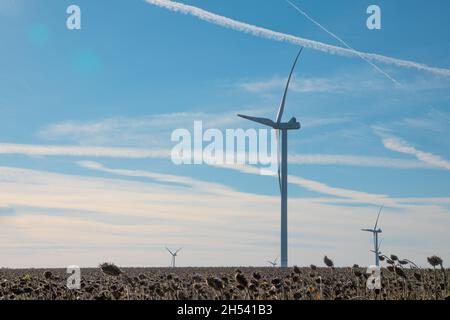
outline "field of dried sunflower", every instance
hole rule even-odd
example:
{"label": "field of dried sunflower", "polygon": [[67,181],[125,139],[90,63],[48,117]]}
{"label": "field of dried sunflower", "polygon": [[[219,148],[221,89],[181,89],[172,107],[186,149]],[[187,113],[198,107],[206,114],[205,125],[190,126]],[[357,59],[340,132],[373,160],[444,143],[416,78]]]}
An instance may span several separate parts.
{"label": "field of dried sunflower", "polygon": [[449,299],[448,269],[437,268],[443,261],[429,260],[434,269],[420,269],[408,260],[400,260],[395,255],[382,257],[388,266],[382,269],[382,290],[366,291],[367,271],[355,265],[351,268],[335,268],[330,258],[323,259],[327,268],[320,268],[313,265],[307,268],[201,268],[128,268],[120,269],[112,264],[103,264],[98,268],[82,269],[81,290],[69,290],[66,286],[66,274],[64,269],[0,269],[0,300],[23,299],[54,299],[71,300],[82,299],[162,300],[222,299],[281,300],[383,299],[389,300],[412,299]]}

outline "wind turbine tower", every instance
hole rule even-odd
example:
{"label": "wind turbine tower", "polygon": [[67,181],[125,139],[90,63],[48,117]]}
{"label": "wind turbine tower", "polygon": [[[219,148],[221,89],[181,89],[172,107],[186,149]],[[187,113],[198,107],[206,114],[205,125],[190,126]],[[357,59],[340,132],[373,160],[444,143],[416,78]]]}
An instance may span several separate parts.
{"label": "wind turbine tower", "polygon": [[[270,127],[276,130],[277,136],[278,177],[281,196],[281,267],[288,267],[288,218],[287,214],[288,196],[288,183],[287,179],[288,173],[288,142],[287,142],[289,130],[299,130],[301,126],[294,116],[287,122],[282,122],[282,117],[284,112],[286,99],[291,79],[296,65],[303,48],[301,48],[295,60],[290,72],[275,122],[271,119],[254,117],[238,114],[239,117]],[[280,161],[280,145],[279,141],[280,135],[281,131],[281,164]]]}

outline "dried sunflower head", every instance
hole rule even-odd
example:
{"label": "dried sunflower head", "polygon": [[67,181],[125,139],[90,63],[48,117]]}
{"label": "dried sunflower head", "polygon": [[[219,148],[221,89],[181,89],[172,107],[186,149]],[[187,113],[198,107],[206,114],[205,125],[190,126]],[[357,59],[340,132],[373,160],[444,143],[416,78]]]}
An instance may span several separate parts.
{"label": "dried sunflower head", "polygon": [[257,272],[254,272],[253,274],[253,278],[257,280],[260,280],[261,278],[261,274]]}
{"label": "dried sunflower head", "polygon": [[118,276],[122,274],[122,272],[117,266],[112,263],[104,263],[99,266],[104,274],[117,277]]}
{"label": "dried sunflower head", "polygon": [[334,264],[332,260],[330,259],[325,255],[324,258],[324,260],[323,260],[326,266],[331,268],[334,267]]}
{"label": "dried sunflower head", "polygon": [[397,258],[399,257],[393,254],[391,254],[390,257],[392,261],[398,261],[399,259]]}
{"label": "dried sunflower head", "polygon": [[442,266],[443,262],[443,260],[439,257],[435,255],[433,256],[427,258],[427,259],[430,265],[434,267],[438,266]]}
{"label": "dried sunflower head", "polygon": [[47,270],[43,273],[44,278],[47,279],[51,279],[53,275],[51,271]]}
{"label": "dried sunflower head", "polygon": [[235,275],[235,279],[241,286],[246,287],[248,286],[248,281],[244,275],[240,273],[236,273]]}

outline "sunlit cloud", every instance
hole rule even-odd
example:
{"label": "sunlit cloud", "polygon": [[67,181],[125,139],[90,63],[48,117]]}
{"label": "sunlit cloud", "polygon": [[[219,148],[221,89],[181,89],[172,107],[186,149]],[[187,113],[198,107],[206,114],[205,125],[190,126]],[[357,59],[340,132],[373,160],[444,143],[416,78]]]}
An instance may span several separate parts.
{"label": "sunlit cloud", "polygon": [[434,168],[442,169],[446,170],[450,170],[450,162],[437,155],[427,152],[422,151],[412,146],[403,140],[395,137],[386,137],[382,139],[384,147],[392,151],[406,154],[411,155],[415,157],[420,161]]}
{"label": "sunlit cloud", "polygon": [[[262,265],[267,258],[278,251],[279,195],[267,196],[235,191],[223,185],[172,175],[165,175],[147,171],[114,169],[95,162],[81,162],[83,166],[118,178],[85,177],[10,167],[0,167],[0,208],[14,208],[16,214],[9,216],[0,216],[0,259],[7,266],[63,266],[74,263],[84,266],[94,266],[103,261],[113,261],[122,265],[149,265],[164,266],[169,263],[163,249],[165,245],[181,245],[186,248],[179,265]],[[290,202],[290,249],[292,262],[303,265],[320,262],[324,252],[336,257],[337,265],[348,265],[370,261],[370,240],[358,230],[371,224],[376,214],[376,206],[341,206],[338,198],[301,198],[291,197]],[[423,259],[430,251],[442,254],[445,260],[448,240],[449,210],[440,204],[450,203],[449,199],[393,199],[394,203],[409,202],[402,207],[387,207],[381,223],[386,231],[384,245],[399,254],[407,251],[410,259]],[[307,181],[297,181],[290,176],[291,182],[326,190],[326,186]],[[413,247],[395,244],[392,238],[410,241]],[[347,194],[338,189],[341,196],[358,197],[363,196],[355,192]],[[126,223],[115,223],[113,217],[126,217]],[[123,180],[141,177],[146,181]],[[410,239],[411,232],[415,234],[414,241]]]}
{"label": "sunlit cloud", "polygon": [[170,156],[170,153],[166,150],[151,150],[127,148],[98,147],[82,146],[66,146],[38,145],[16,144],[0,144],[0,154],[10,154],[32,156],[58,156],[81,157],[100,157],[123,158],[141,159],[144,158],[164,158]]}
{"label": "sunlit cloud", "polygon": [[[116,147],[105,147],[46,145],[8,144],[0,144],[0,154],[9,155],[23,155],[32,157],[37,156],[82,157],[112,158],[125,159],[164,159],[169,160],[171,156],[171,149],[165,149],[124,148]],[[447,169],[445,165],[437,166],[436,157],[434,163],[423,161],[423,159],[411,160],[384,157],[380,157],[357,155],[321,154],[289,154],[289,162],[294,165],[318,165],[323,166],[327,165],[365,167],[373,167],[403,169],[425,169],[436,168]],[[394,145],[392,141],[386,141],[387,145],[393,148],[399,144]],[[398,147],[395,151],[399,151]]]}

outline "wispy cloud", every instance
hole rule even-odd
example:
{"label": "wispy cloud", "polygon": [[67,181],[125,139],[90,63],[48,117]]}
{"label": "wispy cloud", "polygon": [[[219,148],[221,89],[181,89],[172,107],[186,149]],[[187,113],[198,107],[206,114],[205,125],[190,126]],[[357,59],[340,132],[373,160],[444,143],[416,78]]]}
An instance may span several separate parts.
{"label": "wispy cloud", "polygon": [[[165,159],[169,160],[171,156],[171,149],[165,149],[126,148],[110,147],[69,146],[49,145],[11,144],[0,143],[0,154],[8,155],[45,156],[110,158],[127,159]],[[444,160],[437,161],[438,157],[434,156],[434,162],[430,162],[430,154],[425,153],[420,153],[420,151],[414,150],[418,160],[412,160],[384,157],[342,154],[289,154],[289,162],[294,165],[324,165],[367,167],[382,168],[405,169],[422,169],[439,168],[447,170],[447,167],[442,164],[449,163]],[[386,147],[394,151],[412,154],[412,148],[406,149],[404,143],[402,144],[403,148],[400,148],[401,141],[397,139],[386,138],[382,141]],[[83,162],[83,167],[94,166],[94,162]],[[426,158],[428,162],[423,160]]]}
{"label": "wispy cloud", "polygon": [[417,149],[409,144],[403,140],[395,137],[386,137],[382,139],[384,147],[390,150],[401,153],[408,154],[414,156],[419,160],[423,162],[432,167],[446,170],[450,170],[450,163],[449,161],[431,153],[422,151]]}
{"label": "wispy cloud", "polygon": [[[277,216],[271,214],[271,210],[276,210],[276,198],[237,192],[221,185],[183,177],[149,172],[108,168],[98,163],[84,163],[84,166],[122,177],[145,177],[145,182],[128,180],[73,176],[19,168],[0,167],[0,207],[5,208],[17,208],[15,217],[0,216],[0,258],[9,265],[24,266],[35,266],[46,259],[33,260],[30,253],[23,262],[23,249],[47,257],[47,266],[61,265],[62,257],[54,257],[54,250],[61,246],[81,250],[84,254],[72,256],[72,263],[86,265],[90,253],[95,252],[98,259],[112,259],[116,262],[136,265],[137,256],[131,257],[123,254],[120,249],[137,251],[139,256],[151,254],[152,258],[144,264],[164,265],[165,255],[161,258],[153,247],[162,249],[166,244],[183,244],[187,252],[195,250],[204,259],[211,256],[212,248],[223,251],[231,248],[235,250],[240,247],[256,247],[268,241],[276,242],[276,234],[261,233],[260,226],[264,229],[273,224]],[[127,220],[125,224],[112,223],[112,217],[122,217]],[[205,260],[203,265],[214,264],[210,258]],[[33,207],[42,209],[36,214],[32,212]],[[109,257],[103,255],[105,250],[109,251]],[[198,265],[194,258],[190,263]],[[237,240],[234,244],[229,237]],[[110,252],[116,247],[117,252]],[[47,253],[52,252],[53,258]]]}
{"label": "wispy cloud", "polygon": [[[274,112],[274,108],[259,108],[254,109],[244,108],[240,110],[214,113],[196,112],[151,115],[138,118],[128,117],[114,117],[85,122],[79,121],[65,121],[46,125],[37,132],[37,136],[41,139],[52,141],[67,141],[86,146],[99,145],[115,145],[150,146],[169,144],[171,132],[176,129],[181,128],[191,130],[195,121],[201,121],[204,129],[212,128],[224,130],[243,127],[247,128],[250,124],[237,116],[238,113],[252,114],[258,116],[266,116]],[[337,117],[305,117],[301,120],[306,127],[317,127],[349,121],[349,117],[344,115]]]}
{"label": "wispy cloud", "polygon": [[[354,74],[350,77],[344,74],[338,76],[326,77],[312,77],[306,78],[303,76],[298,77],[292,81],[290,88],[291,91],[299,93],[325,93],[348,94],[352,94],[356,92],[362,92],[368,89],[372,90],[381,90],[387,87],[382,82],[376,81],[368,77],[358,77],[356,78]],[[251,93],[266,93],[276,90],[280,90],[285,86],[286,78],[276,76],[268,79],[253,81],[242,82],[238,84],[239,88]]]}
{"label": "wispy cloud", "polygon": [[409,117],[393,122],[393,125],[408,129],[418,130],[425,130],[441,134],[450,132],[450,113],[439,110],[435,108],[431,108],[428,112],[418,117]]}
{"label": "wispy cloud", "polygon": [[98,157],[121,158],[141,159],[144,158],[165,158],[170,157],[170,153],[166,150],[151,150],[127,148],[100,147],[80,146],[63,146],[41,145],[19,144],[0,144],[0,154],[11,154],[33,156],[62,156],[85,157]]}
{"label": "wispy cloud", "polygon": [[450,161],[447,160],[438,155],[420,150],[406,141],[392,134],[391,130],[384,126],[376,125],[371,127],[376,135],[380,136],[383,146],[387,149],[396,152],[405,154],[413,156],[419,161],[434,169],[450,170]]}
{"label": "wispy cloud", "polygon": [[393,158],[352,155],[314,154],[307,154],[303,155],[293,155],[289,156],[289,161],[291,164],[314,165],[340,165],[364,167],[396,168],[399,169],[416,169],[431,168],[431,166],[421,161],[409,160]]}
{"label": "wispy cloud", "polygon": [[[180,176],[167,175],[146,171],[115,169],[107,168],[100,164],[83,162],[83,166],[124,177],[140,177],[147,178],[146,182],[133,181],[129,179],[112,179],[82,176],[57,174],[49,172],[10,167],[0,167],[0,206],[5,208],[18,207],[38,207],[52,209],[74,210],[119,216],[140,217],[151,217],[156,220],[173,221],[194,221],[203,219],[210,215],[210,211],[196,205],[195,201],[201,203],[200,199],[204,199],[204,204],[208,204],[212,199],[222,202],[224,195],[234,198],[237,194],[243,199],[263,203],[270,202],[270,197],[237,192],[220,184],[211,183]],[[184,216],[182,213],[187,207],[196,212]],[[227,216],[231,218],[235,215],[229,212]],[[209,219],[216,220],[213,215]]]}
{"label": "wispy cloud", "polygon": [[[68,141],[75,142],[82,145],[120,145],[145,147],[150,146],[155,147],[170,143],[171,132],[176,129],[181,128],[192,129],[194,121],[202,121],[204,128],[224,128],[234,126],[243,121],[236,116],[237,111],[227,111],[214,113],[202,112],[187,112],[149,115],[137,118],[129,117],[114,117],[85,122],[79,121],[64,121],[47,125],[38,131],[37,136],[42,139],[53,141]],[[254,109],[243,108],[245,112],[260,114],[265,111],[264,109],[252,110]]]}
{"label": "wispy cloud", "polygon": [[176,128],[184,124],[198,120],[202,120],[206,122],[211,126],[218,127],[236,122],[237,120],[233,113],[230,111],[222,114],[218,113],[192,112],[187,112],[160,114],[151,115],[143,117],[135,118],[116,117],[103,119],[97,121],[85,122],[69,121],[52,124],[43,128],[38,132],[38,136],[49,139],[62,136],[81,136],[85,135],[90,136],[96,134],[102,134],[106,132],[117,131],[136,130],[146,128],[150,128],[154,129],[163,127]]}
{"label": "wispy cloud", "polygon": [[[345,95],[351,95],[377,91],[392,89],[392,86],[380,79],[375,79],[366,72],[359,70],[353,70],[350,72],[343,72],[336,74],[331,74],[322,77],[318,76],[313,77],[298,73],[291,83],[290,91],[300,93],[329,93]],[[408,83],[403,84],[395,89],[397,93],[409,93],[412,91],[447,90],[450,86],[450,82],[437,77],[424,76],[419,76],[412,79],[408,79]],[[245,91],[253,93],[271,93],[275,91],[281,92],[286,82],[286,78],[281,76],[275,76],[262,79],[239,81],[236,86]]]}
{"label": "wispy cloud", "polygon": [[231,196],[234,192],[233,190],[220,184],[210,183],[198,180],[188,177],[151,172],[147,171],[137,170],[115,169],[109,168],[100,163],[91,161],[81,161],[76,163],[81,167],[126,177],[141,177],[151,179],[155,181],[169,183],[192,188],[208,193],[221,194],[226,194]]}
{"label": "wispy cloud", "polygon": [[[217,195],[225,193],[230,196],[235,192],[228,188],[225,188],[219,184],[213,184],[199,181],[191,178],[160,174],[144,171],[134,170],[112,169],[106,167],[99,163],[93,162],[78,162],[80,166],[91,169],[123,176],[134,177],[143,177],[165,182],[170,182],[189,185],[189,186],[198,190],[204,190],[210,192],[214,191]],[[320,194],[345,198],[364,203],[375,204],[382,202],[389,202],[386,195],[375,195],[353,190],[333,187],[327,185],[323,183],[294,176],[289,176],[289,183]],[[255,167],[243,165],[217,165],[216,168],[230,169],[248,174],[260,175],[260,170]]]}
{"label": "wispy cloud", "polygon": [[[289,184],[296,185],[307,190],[322,194],[343,198],[345,198],[351,202],[377,205],[381,203],[397,206],[398,204],[386,195],[371,194],[359,191],[335,187],[316,181],[311,180],[296,176],[289,175],[288,180]],[[260,169],[255,167],[244,165],[222,165],[218,167],[237,171],[248,174],[260,175]]]}
{"label": "wispy cloud", "polygon": [[427,71],[432,73],[446,76],[450,76],[450,69],[436,68],[410,61],[393,58],[377,54],[361,52],[342,47],[334,46],[311,40],[279,32],[238,21],[212,13],[194,6],[188,5],[173,1],[163,0],[146,0],[147,3],[177,12],[191,15],[208,22],[224,27],[251,34],[256,36],[278,41],[284,41],[327,53],[351,57],[363,57],[370,61],[375,61],[404,68],[414,68],[412,69]]}
{"label": "wispy cloud", "polygon": [[[13,144],[0,144],[0,154],[8,155],[43,156],[78,157],[110,158],[127,159],[164,159],[169,160],[171,156],[171,149],[165,149],[124,148],[114,147],[100,147],[45,145]],[[334,154],[289,154],[289,162],[294,165],[338,165],[365,167],[374,167],[404,169],[423,169],[436,168],[435,165],[421,161],[400,159],[394,158],[356,155]],[[86,167],[95,165],[92,162],[82,163]]]}
{"label": "wispy cloud", "polygon": [[[0,166],[0,208],[14,208],[14,216],[0,216],[0,259],[10,267],[43,266],[63,266],[76,263],[82,266],[94,266],[103,260],[111,260],[122,265],[149,265],[166,266],[169,261],[164,251],[165,244],[184,245],[187,254],[180,258],[180,265],[260,265],[273,253],[277,252],[279,236],[277,225],[279,221],[279,195],[265,196],[234,191],[228,187],[195,179],[146,171],[109,168],[99,163],[85,162],[81,165],[121,178],[87,177]],[[300,198],[290,197],[290,250],[293,263],[305,265],[319,261],[324,251],[339,258],[338,265],[367,262],[371,257],[367,250],[371,241],[358,230],[372,222],[376,212],[373,207],[361,207],[343,206],[337,198]],[[417,244],[410,248],[386,239],[385,244],[399,252],[408,251],[411,259],[424,258],[430,248],[434,252],[447,254],[445,245],[448,241],[448,210],[439,205],[449,203],[449,199],[418,199],[390,199],[397,203],[417,203],[387,209],[382,222],[397,239],[404,239],[411,243],[410,234],[414,233]],[[332,188],[309,180],[296,181],[290,177],[291,182],[343,196],[360,197],[367,195]],[[113,217],[124,217],[126,224],[114,222]],[[124,178],[143,177],[140,181],[124,180]],[[426,247],[429,242],[434,243],[432,248]],[[344,199],[347,204],[352,199]]]}

